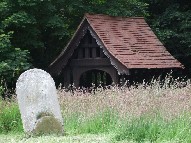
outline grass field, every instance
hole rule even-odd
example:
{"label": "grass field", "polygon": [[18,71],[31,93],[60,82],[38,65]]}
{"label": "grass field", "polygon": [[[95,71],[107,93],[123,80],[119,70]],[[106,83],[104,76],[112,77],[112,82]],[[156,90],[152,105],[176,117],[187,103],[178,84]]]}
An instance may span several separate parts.
{"label": "grass field", "polygon": [[191,86],[190,81],[184,88],[179,88],[179,83],[175,82],[169,87],[167,84],[161,88],[158,82],[154,82],[149,86],[143,84],[129,88],[125,87],[110,87],[104,90],[100,87],[93,93],[86,92],[83,90],[77,89],[72,92],[67,92],[63,89],[58,89],[58,96],[63,115],[65,136],[53,136],[55,135],[36,137],[30,137],[24,134],[16,99],[12,99],[12,101],[4,101],[0,100],[0,143],[7,142],[73,142],[98,142],[102,143],[119,142],[119,143],[126,142],[182,142],[191,142]]}
{"label": "grass field", "polygon": [[35,137],[31,137],[29,138],[25,136],[22,134],[15,134],[17,135],[11,134],[13,135],[10,134],[6,135],[0,135],[0,142],[3,143],[112,143],[111,136],[109,135],[96,135],[88,134],[80,135],[62,136],[56,136],[52,135],[48,136]]}

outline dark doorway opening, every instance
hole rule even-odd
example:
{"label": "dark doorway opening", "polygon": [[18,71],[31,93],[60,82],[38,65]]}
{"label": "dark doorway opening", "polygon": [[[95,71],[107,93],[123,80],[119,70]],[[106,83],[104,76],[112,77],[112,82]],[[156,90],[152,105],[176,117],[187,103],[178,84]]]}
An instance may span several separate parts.
{"label": "dark doorway opening", "polygon": [[80,87],[83,87],[88,88],[93,86],[97,87],[101,85],[102,86],[104,87],[112,84],[112,79],[110,75],[106,72],[101,70],[97,70],[93,69],[95,70],[90,70],[86,72],[83,73],[80,78]]}

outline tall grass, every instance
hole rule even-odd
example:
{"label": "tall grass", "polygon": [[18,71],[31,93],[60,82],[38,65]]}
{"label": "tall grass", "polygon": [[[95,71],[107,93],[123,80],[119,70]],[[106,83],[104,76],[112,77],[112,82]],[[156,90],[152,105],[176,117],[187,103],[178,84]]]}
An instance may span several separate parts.
{"label": "tall grass", "polygon": [[121,130],[117,134],[114,138],[118,141],[125,140],[140,142],[155,142],[170,141],[187,142],[191,142],[191,135],[190,137],[191,130],[190,128],[191,124],[190,117],[187,115],[182,115],[170,120],[166,120],[164,119],[160,116],[153,117],[147,116],[142,116],[126,122]]}
{"label": "tall grass", "polygon": [[[183,84],[175,80],[172,85],[168,84],[172,81],[168,80],[161,88],[160,82],[154,81],[149,85],[144,84],[128,87],[110,87],[107,89],[99,88],[93,93],[85,92],[80,89],[76,89],[76,90],[70,93],[63,90],[58,91],[59,95],[59,99],[63,113],[66,117],[65,118],[66,131],[71,129],[74,131],[71,133],[100,133],[107,132],[116,134],[117,135],[113,138],[118,141],[125,140],[131,140],[138,142],[142,142],[146,141],[153,142],[169,141],[190,142],[190,129],[191,94],[191,85],[189,80],[184,88],[179,86]],[[102,119],[106,115],[102,113],[104,113],[105,109],[110,109],[111,113],[110,116],[106,116],[109,118],[107,126],[112,126],[110,127],[100,128],[104,127]],[[67,117],[71,117],[68,122]]]}
{"label": "tall grass", "polygon": [[[149,86],[144,83],[139,85],[128,87],[123,87],[111,86],[105,89],[101,87],[96,89],[92,94],[81,89],[77,89],[71,92],[67,92],[63,89],[58,89],[58,95],[64,121],[64,130],[66,134],[74,135],[79,134],[96,134],[105,133],[114,134],[114,140],[118,141],[125,140],[138,142],[142,142],[146,141],[151,142],[173,141],[184,142],[191,142],[190,131],[191,121],[190,122],[191,113],[191,86],[190,82],[185,83],[187,86],[179,88],[180,83],[175,81],[170,87],[168,81],[161,87],[160,83],[154,80]],[[0,133],[19,132],[23,132],[19,110],[16,101],[4,101],[0,100]]]}
{"label": "tall grass", "polygon": [[18,104],[13,101],[9,101],[3,100],[0,98],[0,133],[7,133],[11,132],[13,133],[22,132],[23,130],[21,118],[20,112],[18,106]]}
{"label": "tall grass", "polygon": [[118,121],[117,116],[113,111],[107,110],[96,114],[92,116],[87,118],[88,117],[83,117],[82,114],[77,113],[71,114],[71,116],[70,117],[66,117],[64,118],[65,122],[65,126],[64,127],[66,131],[67,133],[67,131],[71,134],[81,134],[88,133],[92,134],[107,133],[114,131],[116,129],[116,125],[117,121]]}

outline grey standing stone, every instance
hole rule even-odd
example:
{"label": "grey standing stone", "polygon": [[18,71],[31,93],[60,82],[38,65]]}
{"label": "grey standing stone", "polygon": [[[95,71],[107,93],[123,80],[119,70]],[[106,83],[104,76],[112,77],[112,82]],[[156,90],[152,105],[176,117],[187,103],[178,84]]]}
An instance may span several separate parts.
{"label": "grey standing stone", "polygon": [[27,133],[41,134],[52,133],[62,133],[63,131],[63,121],[59,104],[57,97],[57,93],[54,81],[50,75],[46,72],[40,69],[31,69],[21,74],[16,84],[16,92],[20,111],[23,124],[24,130]]}

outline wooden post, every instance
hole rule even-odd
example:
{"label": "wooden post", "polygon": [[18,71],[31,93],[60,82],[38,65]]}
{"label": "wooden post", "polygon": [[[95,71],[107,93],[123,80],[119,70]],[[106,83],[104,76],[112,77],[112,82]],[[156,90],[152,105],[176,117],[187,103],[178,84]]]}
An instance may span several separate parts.
{"label": "wooden post", "polygon": [[78,55],[78,59],[82,59],[83,57],[83,52],[82,48],[79,48]]}
{"label": "wooden post", "polygon": [[89,52],[89,47],[86,47],[85,50],[85,58],[89,58],[90,57]]}
{"label": "wooden post", "polygon": [[75,87],[79,87],[79,79],[80,81],[79,77],[80,79],[78,72],[78,71],[75,67],[72,72],[73,79],[73,83]]}
{"label": "wooden post", "polygon": [[103,58],[104,56],[103,50],[104,49],[100,48],[100,57]]}
{"label": "wooden post", "polygon": [[96,47],[92,47],[92,58],[96,58]]}

